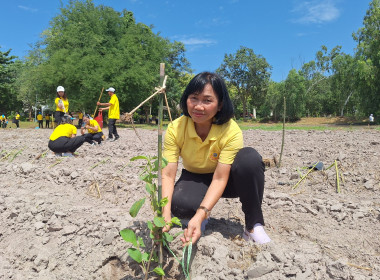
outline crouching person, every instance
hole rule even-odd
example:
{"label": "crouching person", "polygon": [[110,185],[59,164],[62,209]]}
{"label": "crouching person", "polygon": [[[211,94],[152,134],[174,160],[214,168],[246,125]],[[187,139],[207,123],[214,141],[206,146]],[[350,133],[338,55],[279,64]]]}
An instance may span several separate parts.
{"label": "crouching person", "polygon": [[[81,129],[81,133],[84,137],[86,142],[90,143],[92,145],[96,145],[96,142],[99,146],[100,145],[102,140],[104,140],[104,136],[101,128],[97,121],[91,118],[90,115],[86,114],[83,118],[83,121],[84,125]],[[86,135],[85,132],[86,128],[88,132]]]}
{"label": "crouching person", "polygon": [[53,151],[56,155],[61,156],[67,156],[71,157],[76,150],[85,142],[85,136],[80,136],[76,137],[77,132],[77,128],[72,124],[72,120],[70,115],[65,114],[61,119],[60,123],[55,129],[51,135],[50,140],[48,145],[49,149]]}

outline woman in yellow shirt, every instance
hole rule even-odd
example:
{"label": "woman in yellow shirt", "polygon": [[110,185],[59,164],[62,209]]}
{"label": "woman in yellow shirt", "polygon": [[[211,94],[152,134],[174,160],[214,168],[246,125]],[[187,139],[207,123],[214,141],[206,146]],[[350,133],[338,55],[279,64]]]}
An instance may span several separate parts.
{"label": "woman in yellow shirt", "polygon": [[73,154],[85,141],[84,135],[76,136],[77,132],[77,128],[72,124],[72,120],[69,115],[65,114],[61,119],[60,124],[55,129],[51,135],[49,139],[48,148],[61,157],[63,152],[63,156],[73,156],[72,152]]}
{"label": "woman in yellow shirt", "polygon": [[69,102],[65,92],[65,90],[63,86],[58,86],[57,89],[57,96],[55,100],[56,108],[54,115],[55,122],[59,125],[62,117],[67,113],[69,112]]}
{"label": "woman in yellow shirt", "polygon": [[[86,114],[83,118],[84,125],[81,129],[81,134],[85,136],[85,141],[93,145],[97,145],[96,144],[100,145],[102,140],[103,140],[103,133],[101,128],[97,121],[91,118],[89,114]],[[85,132],[86,128],[88,132],[86,135]]]}
{"label": "woman in yellow shirt", "polygon": [[39,128],[43,128],[43,117],[40,111],[37,116],[37,120],[38,122]]}
{"label": "woman in yellow shirt", "polygon": [[[187,86],[181,98],[180,105],[184,115],[174,121],[169,125],[165,135],[164,148],[164,156],[169,162],[162,172],[162,198],[168,197],[168,202],[163,209],[163,216],[166,222],[170,222],[172,214],[182,219],[190,219],[181,239],[184,244],[191,240],[194,244],[200,237],[212,209],[221,197],[239,197],[245,217],[245,230],[242,238],[261,244],[271,241],[264,229],[264,220],[261,206],[264,189],[264,172],[265,168],[260,155],[256,150],[250,147],[243,148],[243,133],[233,119],[233,107],[225,83],[218,75],[208,72],[204,72],[195,76]],[[184,168],[179,179],[175,182],[179,158],[181,157]],[[163,231],[167,231],[170,229],[168,225]]]}

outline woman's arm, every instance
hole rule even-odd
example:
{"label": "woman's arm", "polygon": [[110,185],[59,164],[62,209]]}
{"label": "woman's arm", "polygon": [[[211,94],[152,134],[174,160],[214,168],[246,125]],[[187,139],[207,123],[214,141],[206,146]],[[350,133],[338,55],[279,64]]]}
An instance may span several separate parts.
{"label": "woman's arm", "polygon": [[[163,208],[163,216],[166,222],[170,222],[171,218],[171,203],[174,190],[174,186],[175,180],[178,164],[177,162],[173,163],[168,163],[168,164],[162,171],[162,198],[168,197],[168,202]],[[165,232],[171,229],[168,227],[166,227],[162,230]]]}
{"label": "woman's arm", "polygon": [[[222,195],[224,191],[228,181],[230,173],[231,165],[227,164],[218,163],[218,164],[214,173],[212,181],[207,191],[205,196],[200,205],[207,208],[210,212]],[[193,245],[201,236],[201,222],[207,218],[206,211],[202,209],[198,209],[196,213],[193,217],[189,222],[187,229],[185,229],[183,238],[181,238],[182,242],[185,244],[189,242],[191,237]]]}

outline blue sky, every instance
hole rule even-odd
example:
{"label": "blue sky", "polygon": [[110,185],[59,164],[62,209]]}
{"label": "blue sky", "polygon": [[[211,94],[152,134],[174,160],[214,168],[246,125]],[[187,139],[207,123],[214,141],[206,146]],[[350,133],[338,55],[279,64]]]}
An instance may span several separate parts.
{"label": "blue sky", "polygon": [[[235,53],[241,45],[250,48],[258,55],[262,55],[272,67],[272,79],[277,82],[286,79],[289,70],[293,68],[299,69],[302,63],[312,60],[322,45],[326,45],[330,50],[337,45],[341,45],[344,52],[353,54],[356,44],[352,37],[352,33],[357,31],[363,24],[363,19],[371,1],[363,0],[270,0],[266,1],[252,0],[193,0],[189,1],[173,0],[162,1],[156,0],[94,0],[95,4],[109,6],[118,11],[126,9],[134,13],[136,21],[155,26],[153,31],[170,40],[182,41],[186,47],[186,55],[196,73],[207,70],[214,71],[222,64],[225,54]],[[40,33],[49,27],[49,21],[59,13],[60,1],[65,5],[68,0],[0,0],[1,5],[0,16],[0,41],[1,51],[12,49],[11,54],[21,57],[25,56],[30,49],[30,45],[39,40]]]}

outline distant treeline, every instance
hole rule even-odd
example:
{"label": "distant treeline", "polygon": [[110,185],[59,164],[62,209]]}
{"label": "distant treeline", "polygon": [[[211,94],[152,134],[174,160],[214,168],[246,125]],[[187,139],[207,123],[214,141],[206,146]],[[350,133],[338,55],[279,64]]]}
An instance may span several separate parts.
{"label": "distant treeline", "polygon": [[[117,12],[113,8],[101,5],[95,6],[92,0],[70,1],[66,7],[62,7],[59,14],[51,20],[49,28],[41,33],[41,40],[34,45],[25,58],[21,59],[11,55],[11,49],[0,53],[0,113],[8,115],[17,111],[31,113],[33,108],[47,105],[53,108],[56,88],[59,84],[64,86],[70,101],[70,111],[93,111],[102,88],[111,86],[115,88],[119,99],[122,112],[129,112],[152,93],[159,80],[159,64],[164,61],[168,77],[167,92],[170,106],[175,117],[180,114],[178,106],[179,99],[186,85],[193,75],[189,62],[186,58],[184,44],[176,41],[172,42],[153,32],[152,28],[142,23],[136,23],[132,12],[125,10]],[[295,120],[307,116],[367,116],[371,113],[380,117],[380,0],[372,0],[363,21],[363,27],[353,33],[353,39],[358,43],[354,55],[345,54],[341,50],[341,45],[329,50],[324,46],[316,53],[315,60],[303,64],[299,70],[291,69],[285,81],[275,82],[271,80],[271,67],[263,56],[254,53],[252,49],[242,46],[233,54],[226,54],[217,71],[226,81],[235,107],[236,117],[249,117],[255,109],[259,118],[282,119],[284,96],[286,100],[286,113],[288,120]],[[153,99],[151,103],[141,110],[141,114],[156,114],[157,101]],[[108,99],[104,94],[103,101]]]}

